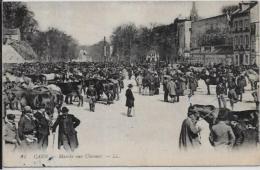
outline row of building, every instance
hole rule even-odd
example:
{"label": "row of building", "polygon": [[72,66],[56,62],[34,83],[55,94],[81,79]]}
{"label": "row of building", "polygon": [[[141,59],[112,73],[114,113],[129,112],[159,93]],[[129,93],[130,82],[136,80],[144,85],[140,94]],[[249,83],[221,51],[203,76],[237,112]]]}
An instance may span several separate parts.
{"label": "row of building", "polygon": [[232,65],[247,65],[260,64],[259,41],[259,7],[258,2],[243,2],[239,3],[237,10],[229,13],[208,18],[203,19],[199,19],[194,1],[189,19],[185,18],[178,18],[176,22],[177,26],[176,37],[177,35],[177,48],[178,62],[201,63],[205,65],[222,63]]}

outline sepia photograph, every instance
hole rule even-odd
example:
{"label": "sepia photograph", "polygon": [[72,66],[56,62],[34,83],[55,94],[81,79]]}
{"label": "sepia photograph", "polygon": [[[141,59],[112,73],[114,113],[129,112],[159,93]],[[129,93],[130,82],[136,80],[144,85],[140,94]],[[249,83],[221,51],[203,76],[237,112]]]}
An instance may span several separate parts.
{"label": "sepia photograph", "polygon": [[260,55],[259,46],[259,1],[74,1],[2,1],[2,151],[4,168],[98,167],[204,166],[260,166],[259,75]]}

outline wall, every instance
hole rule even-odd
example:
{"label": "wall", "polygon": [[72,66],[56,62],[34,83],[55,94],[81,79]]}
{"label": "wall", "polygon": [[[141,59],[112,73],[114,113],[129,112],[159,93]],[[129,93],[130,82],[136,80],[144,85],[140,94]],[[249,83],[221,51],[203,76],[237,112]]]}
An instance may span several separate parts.
{"label": "wall", "polygon": [[256,62],[256,63],[259,67],[260,63],[260,54],[259,47],[260,49],[259,38],[259,29],[260,25],[259,20],[259,3],[251,9],[250,13],[250,17],[251,33],[251,55],[250,53],[252,60],[252,64]]}
{"label": "wall", "polygon": [[232,34],[230,33],[230,29],[226,15],[221,15],[213,17],[204,19],[194,22],[191,23],[192,30],[191,33],[191,47],[192,49],[196,48],[200,48],[201,46],[205,46],[226,45],[232,45]]}

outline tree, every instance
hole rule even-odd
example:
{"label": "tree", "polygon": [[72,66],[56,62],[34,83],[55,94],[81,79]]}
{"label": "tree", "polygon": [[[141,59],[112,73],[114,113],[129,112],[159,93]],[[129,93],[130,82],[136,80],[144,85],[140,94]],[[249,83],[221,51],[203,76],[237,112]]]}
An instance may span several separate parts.
{"label": "tree", "polygon": [[6,28],[19,28],[21,33],[21,39],[27,41],[28,37],[30,41],[30,39],[33,33],[35,33],[38,29],[38,23],[34,18],[34,13],[28,9],[25,3],[21,2],[4,2],[3,5],[3,27]]}
{"label": "tree", "polygon": [[121,57],[122,57],[123,60],[131,61],[131,56],[133,56],[136,54],[136,50],[134,50],[134,47],[136,44],[138,30],[136,26],[134,24],[130,23],[129,24],[125,24],[117,27],[114,31],[111,36],[111,43],[114,49],[113,54],[117,56],[117,55]]}

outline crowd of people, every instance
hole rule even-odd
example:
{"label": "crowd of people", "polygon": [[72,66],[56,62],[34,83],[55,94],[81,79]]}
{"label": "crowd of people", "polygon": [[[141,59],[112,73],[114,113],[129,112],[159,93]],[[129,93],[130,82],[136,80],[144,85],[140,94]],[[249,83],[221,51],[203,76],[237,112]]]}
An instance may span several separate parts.
{"label": "crowd of people", "polygon": [[[252,70],[257,73],[257,66],[245,66],[237,67],[233,66],[215,65],[204,67],[200,65],[192,65],[184,64],[168,65],[157,67],[153,65],[145,64],[130,65],[128,64],[118,64],[118,67],[114,67],[114,63],[57,63],[53,64],[35,63],[27,63],[6,66],[4,72],[4,82],[3,86],[6,93],[11,89],[18,87],[30,89],[40,86],[46,86],[51,82],[57,82],[68,83],[95,78],[99,80],[105,80],[112,79],[116,80],[117,88],[115,92],[113,88],[109,90],[107,96],[108,100],[107,104],[111,104],[111,96],[116,96],[119,101],[119,93],[124,87],[123,79],[135,79],[139,95],[144,95],[151,96],[160,94],[160,86],[163,85],[163,96],[164,102],[168,102],[175,103],[180,101],[180,96],[188,95],[190,99],[195,93],[197,89],[199,80],[202,79],[208,87],[208,93],[210,85],[216,85],[216,96],[220,108],[227,109],[226,96],[229,98],[231,109],[234,110],[234,104],[243,100],[243,94],[247,85],[246,77],[250,80],[253,99],[256,104],[256,110],[259,110],[259,87],[256,83],[260,80],[251,81],[250,76]],[[58,144],[58,150],[63,146],[66,151],[74,151],[78,146],[77,133],[75,129],[81,122],[73,114],[69,114],[69,109],[65,106],[60,109],[61,113],[58,117],[56,121],[52,121],[45,108],[34,111],[28,105],[19,109],[23,112],[16,128],[14,114],[7,114],[5,118],[5,133],[4,137],[6,145],[11,147],[13,151],[18,148],[27,149],[37,149],[46,150],[49,144],[48,138],[51,130],[54,135],[57,127],[59,125]],[[188,118],[183,121],[180,139],[180,148],[186,148],[200,144],[199,139],[199,133],[202,130],[195,125],[200,116],[191,107],[188,112]],[[214,146],[232,145],[235,139],[233,133],[225,122],[226,116],[220,116],[217,123],[212,128],[210,139]],[[94,84],[88,84],[86,92],[86,98],[88,99],[90,111],[95,112],[95,104],[98,99],[98,87]],[[127,116],[132,118],[135,98],[132,91],[133,84],[129,84],[125,94],[126,98]],[[20,99],[13,100],[17,97],[12,93],[8,108],[13,109],[13,102]]]}

